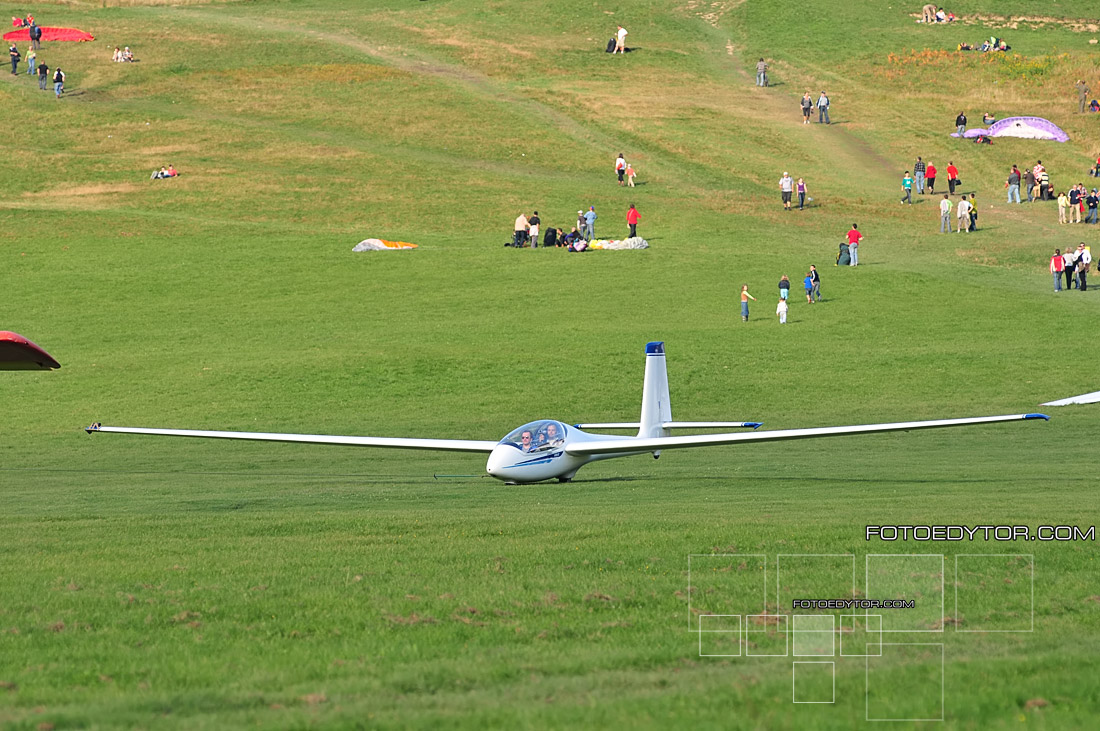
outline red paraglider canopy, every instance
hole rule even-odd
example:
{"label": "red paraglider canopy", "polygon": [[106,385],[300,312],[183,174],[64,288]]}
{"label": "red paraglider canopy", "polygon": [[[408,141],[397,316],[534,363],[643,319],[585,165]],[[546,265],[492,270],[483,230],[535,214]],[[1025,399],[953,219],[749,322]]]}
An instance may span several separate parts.
{"label": "red paraglider canopy", "polygon": [[0,331],[0,370],[45,370],[61,368],[60,364],[40,347],[19,334],[8,331]]}
{"label": "red paraglider canopy", "polygon": [[[42,31],[41,41],[93,41],[94,37],[89,33],[78,29],[51,27],[40,27]],[[23,28],[11,31],[3,35],[4,41],[30,41],[30,28]]]}

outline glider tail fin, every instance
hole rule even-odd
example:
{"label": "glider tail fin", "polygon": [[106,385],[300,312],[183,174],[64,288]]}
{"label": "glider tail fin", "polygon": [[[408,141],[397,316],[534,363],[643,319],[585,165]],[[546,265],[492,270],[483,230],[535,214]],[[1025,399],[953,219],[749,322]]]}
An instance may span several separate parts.
{"label": "glider tail fin", "polygon": [[664,346],[664,342],[651,342],[646,344],[646,360],[639,432],[638,437],[653,437],[668,436],[670,431],[662,425],[672,421],[670,405]]}

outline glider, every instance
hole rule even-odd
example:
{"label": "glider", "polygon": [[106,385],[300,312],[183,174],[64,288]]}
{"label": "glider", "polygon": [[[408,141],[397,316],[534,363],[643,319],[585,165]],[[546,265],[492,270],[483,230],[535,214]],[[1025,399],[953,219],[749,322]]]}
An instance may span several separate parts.
{"label": "glider", "polygon": [[[499,441],[314,435],[121,427],[103,426],[96,422],[84,430],[89,433],[118,433],[324,444],[482,453],[488,454],[486,470],[489,475],[510,484],[531,483],[552,479],[569,482],[581,467],[593,461],[648,453],[658,458],[663,450],[684,448],[901,431],[1050,418],[1042,414],[1024,414],[879,424],[762,431],[758,422],[677,422],[672,420],[663,341],[646,344],[646,360],[640,421],[624,423],[583,423],[569,426],[560,421],[545,419],[528,423],[512,431]],[[682,428],[734,428],[749,427],[754,431],[683,436],[670,436],[670,430]],[[619,429],[638,429],[636,436],[588,433],[583,429]]]}

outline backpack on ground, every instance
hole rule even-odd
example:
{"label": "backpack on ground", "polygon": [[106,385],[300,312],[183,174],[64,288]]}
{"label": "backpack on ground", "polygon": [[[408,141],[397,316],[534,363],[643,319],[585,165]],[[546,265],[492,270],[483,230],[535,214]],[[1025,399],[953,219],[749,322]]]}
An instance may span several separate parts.
{"label": "backpack on ground", "polygon": [[617,44],[616,40],[613,36],[608,42],[606,49],[606,53],[614,53]]}

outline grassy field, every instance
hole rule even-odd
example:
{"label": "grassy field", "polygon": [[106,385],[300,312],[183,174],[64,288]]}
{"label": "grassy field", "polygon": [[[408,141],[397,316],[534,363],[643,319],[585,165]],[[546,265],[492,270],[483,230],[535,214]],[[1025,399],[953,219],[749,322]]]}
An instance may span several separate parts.
{"label": "grassy field", "polygon": [[[684,451],[590,464],[573,483],[510,487],[484,477],[481,457],[278,444],[212,443],[82,433],[86,424],[493,439],[534,418],[616,422],[638,418],[645,341],[666,340],[674,418],[759,420],[774,428],[1031,412],[1043,401],[1097,390],[1096,291],[1053,293],[1046,263],[1055,247],[1100,243],[1097,226],[1059,227],[1054,203],[1006,206],[1002,187],[1009,168],[1043,159],[1057,188],[1083,179],[1100,146],[1100,117],[1077,115],[1072,83],[1083,75],[1100,95],[1092,2],[1062,0],[1039,16],[1026,1],[959,2],[954,27],[915,25],[919,5],[753,2],[538,3],[515,0],[173,2],[35,3],[38,22],[91,31],[92,44],[46,43],[38,58],[68,74],[60,102],[25,75],[0,75],[3,153],[0,157],[0,326],[36,340],[64,365],[58,372],[4,374],[0,482],[0,726],[18,729],[283,727],[840,729],[943,713],[943,729],[1090,728],[1099,714],[1100,598],[1095,542],[867,542],[865,525],[1096,525],[1098,407],[1054,408],[1049,423]],[[700,615],[740,614],[749,630],[746,652],[772,651],[782,637],[773,621],[744,615],[791,612],[789,598],[887,597],[916,598],[916,610],[890,610],[881,658],[831,656],[834,689],[813,657],[707,657],[699,648],[731,648],[729,634],[699,635]],[[517,214],[537,209],[546,225],[570,227],[579,208],[597,207],[597,235],[623,237],[631,202],[650,250],[583,254],[503,248]],[[901,176],[919,154],[942,168],[952,159],[980,204],[979,232],[941,237],[935,200],[900,207]],[[983,113],[1045,115],[1071,134],[1068,144],[1007,139],[983,148],[947,136],[961,107],[975,123]],[[807,180],[814,205],[783,213],[776,184],[784,170]],[[797,99],[826,88],[834,124],[802,126]],[[838,244],[854,220],[866,236],[858,269],[833,267]],[[414,253],[351,253],[368,236],[417,242]],[[1004,59],[953,51],[995,33],[1014,47]],[[811,263],[821,269],[824,303],[806,306],[798,284]],[[618,188],[611,167],[620,150],[639,171],[639,188]],[[789,324],[773,316],[781,274],[795,282]],[[611,58],[601,49],[621,22],[634,52]],[[751,76],[758,56],[771,60],[773,87],[757,90]],[[736,311],[742,282],[759,298],[746,325]],[[140,63],[111,64],[113,46],[131,46]],[[154,182],[149,171],[171,162],[183,176]]]}

